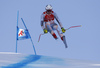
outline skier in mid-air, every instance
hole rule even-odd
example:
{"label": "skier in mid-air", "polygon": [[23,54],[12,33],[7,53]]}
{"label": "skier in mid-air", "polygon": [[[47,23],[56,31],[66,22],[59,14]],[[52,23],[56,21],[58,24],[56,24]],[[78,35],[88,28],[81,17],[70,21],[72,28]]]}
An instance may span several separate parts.
{"label": "skier in mid-air", "polygon": [[[67,48],[67,43],[66,42],[65,36],[62,34],[65,33],[65,31],[66,31],[62,25],[58,17],[54,11],[52,11],[53,8],[52,7],[51,5],[47,5],[45,8],[46,11],[42,13],[42,15],[41,15],[41,26],[44,32],[44,33],[47,33],[50,32],[51,35],[56,39],[58,39],[58,37],[56,36],[56,34],[54,33],[54,30],[57,30],[57,32],[59,35],[64,44],[65,44],[65,46]],[[54,20],[56,19],[57,22],[57,21],[60,27],[61,27],[61,30],[58,29],[58,25],[55,22]],[[44,23],[45,23],[45,26],[44,26]],[[62,31],[61,31],[62,30]]]}

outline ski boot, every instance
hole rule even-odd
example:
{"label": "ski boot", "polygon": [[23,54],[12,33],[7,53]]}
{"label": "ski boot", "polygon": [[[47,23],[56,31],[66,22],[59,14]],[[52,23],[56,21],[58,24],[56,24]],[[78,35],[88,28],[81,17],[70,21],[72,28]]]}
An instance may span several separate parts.
{"label": "ski boot", "polygon": [[65,45],[65,48],[68,48],[66,41],[65,36],[62,36],[61,39]]}
{"label": "ski boot", "polygon": [[53,33],[52,36],[57,40],[58,39],[55,33]]}

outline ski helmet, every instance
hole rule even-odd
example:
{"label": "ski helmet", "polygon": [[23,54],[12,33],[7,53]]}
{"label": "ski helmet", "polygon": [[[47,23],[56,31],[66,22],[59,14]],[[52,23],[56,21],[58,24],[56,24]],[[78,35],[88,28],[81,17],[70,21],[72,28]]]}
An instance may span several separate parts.
{"label": "ski helmet", "polygon": [[45,9],[48,10],[52,10],[53,9],[51,5],[47,5]]}

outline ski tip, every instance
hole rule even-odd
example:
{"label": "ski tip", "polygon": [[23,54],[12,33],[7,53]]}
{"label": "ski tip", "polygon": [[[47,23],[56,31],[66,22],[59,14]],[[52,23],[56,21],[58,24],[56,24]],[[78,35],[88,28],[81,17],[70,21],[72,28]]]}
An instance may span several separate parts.
{"label": "ski tip", "polygon": [[65,46],[65,48],[68,48],[68,46]]}

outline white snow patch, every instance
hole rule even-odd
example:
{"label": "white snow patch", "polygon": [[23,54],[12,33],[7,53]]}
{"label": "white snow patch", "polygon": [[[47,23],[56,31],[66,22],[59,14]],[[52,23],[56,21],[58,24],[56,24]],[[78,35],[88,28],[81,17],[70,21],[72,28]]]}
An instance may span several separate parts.
{"label": "white snow patch", "polygon": [[90,64],[93,66],[100,66],[100,64]]}
{"label": "white snow patch", "polygon": [[10,52],[0,52],[0,54],[20,54],[22,53],[18,53]]}

